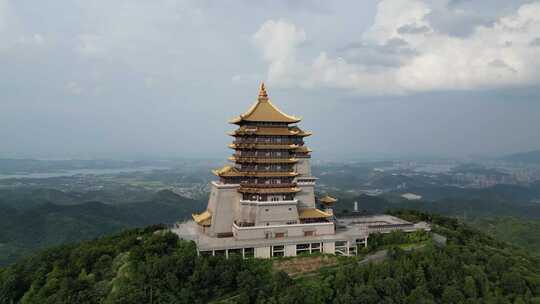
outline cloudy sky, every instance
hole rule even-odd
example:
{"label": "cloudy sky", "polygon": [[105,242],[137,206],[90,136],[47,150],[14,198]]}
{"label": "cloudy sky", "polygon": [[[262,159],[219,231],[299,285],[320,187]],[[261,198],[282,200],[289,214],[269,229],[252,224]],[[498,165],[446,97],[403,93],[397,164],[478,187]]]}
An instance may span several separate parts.
{"label": "cloudy sky", "polygon": [[233,128],[226,121],[247,109],[255,100],[260,80],[266,81],[271,100],[287,113],[304,117],[303,127],[316,133],[307,140],[319,159],[409,156],[442,156],[495,155],[540,148],[540,1],[492,0],[271,1],[87,0],[36,1],[32,0],[0,0],[0,157],[82,158],[205,157],[224,157],[227,153],[225,132]]}

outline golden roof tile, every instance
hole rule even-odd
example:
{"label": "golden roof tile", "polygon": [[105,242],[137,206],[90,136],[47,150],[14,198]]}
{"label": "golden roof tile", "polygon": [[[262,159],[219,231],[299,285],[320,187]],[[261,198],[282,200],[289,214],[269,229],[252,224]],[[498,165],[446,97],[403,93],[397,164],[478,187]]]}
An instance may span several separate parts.
{"label": "golden roof tile", "polygon": [[324,204],[330,205],[336,203],[337,201],[337,199],[328,195],[324,196],[323,198],[319,199],[320,202]]}
{"label": "golden roof tile", "polygon": [[299,211],[299,218],[302,219],[308,219],[323,218],[327,218],[332,216],[332,214],[325,212],[315,208],[308,208]]}
{"label": "golden roof tile", "polygon": [[211,224],[212,214],[210,213],[211,212],[207,210],[199,214],[192,214],[192,217],[194,221],[198,224],[202,226],[210,226]]}
{"label": "golden roof tile", "polygon": [[241,171],[234,167],[229,165],[227,165],[219,169],[211,171],[216,175],[222,177],[240,177],[244,176],[249,177],[249,176],[260,177],[294,177],[299,174],[295,172],[287,172],[271,171],[267,172],[255,171]]}
{"label": "golden roof tile", "polygon": [[230,121],[229,123],[238,124],[244,121],[247,122],[272,122],[291,123],[295,123],[301,121],[301,118],[296,117],[288,115],[283,112],[274,105],[271,102],[268,98],[264,84],[265,83],[261,83],[257,102],[246,112],[235,118]]}

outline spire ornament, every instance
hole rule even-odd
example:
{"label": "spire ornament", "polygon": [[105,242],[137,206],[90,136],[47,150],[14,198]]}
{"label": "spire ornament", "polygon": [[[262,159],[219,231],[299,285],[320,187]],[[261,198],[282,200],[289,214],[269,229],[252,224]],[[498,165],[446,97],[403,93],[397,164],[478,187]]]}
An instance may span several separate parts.
{"label": "spire ornament", "polygon": [[267,100],[268,98],[268,96],[265,87],[264,82],[261,82],[261,86],[260,84],[258,99],[261,100]]}

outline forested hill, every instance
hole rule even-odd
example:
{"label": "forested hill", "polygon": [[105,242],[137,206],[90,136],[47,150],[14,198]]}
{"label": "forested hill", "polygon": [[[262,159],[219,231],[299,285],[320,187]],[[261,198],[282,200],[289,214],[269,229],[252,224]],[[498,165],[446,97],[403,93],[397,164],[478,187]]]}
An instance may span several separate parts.
{"label": "forested hill", "polygon": [[502,157],[503,160],[524,163],[533,163],[540,164],[540,150],[535,150],[533,151],[525,152],[512,154]]}
{"label": "forested hill", "polygon": [[452,219],[413,212],[402,212],[398,214],[410,220],[430,220],[437,232],[448,237],[448,246],[440,248],[429,243],[423,248],[406,252],[396,247],[390,247],[387,261],[377,264],[359,265],[356,258],[341,258],[337,266],[321,269],[309,275],[293,278],[273,268],[271,260],[244,260],[233,258],[226,260],[221,257],[198,257],[193,243],[182,241],[170,233],[157,232],[160,227],[133,230],[76,245],[58,247],[40,252],[0,271],[0,303],[246,303],[540,303],[540,261],[524,252],[504,243],[495,240]]}
{"label": "forested hill", "polygon": [[[108,234],[115,233],[127,228],[142,227],[157,223],[172,223],[189,217],[193,211],[203,208],[202,202],[186,198],[164,189],[141,201],[114,205],[107,204],[97,201],[81,202],[77,204],[67,203],[68,199],[58,199],[70,195],[63,192],[54,195],[54,200],[50,202],[33,193],[31,199],[24,197],[20,202],[28,204],[20,208],[15,208],[13,203],[3,205],[0,200],[0,266],[6,265],[26,254],[40,248],[91,239]],[[18,202],[18,197],[14,200],[5,201],[12,202]]]}

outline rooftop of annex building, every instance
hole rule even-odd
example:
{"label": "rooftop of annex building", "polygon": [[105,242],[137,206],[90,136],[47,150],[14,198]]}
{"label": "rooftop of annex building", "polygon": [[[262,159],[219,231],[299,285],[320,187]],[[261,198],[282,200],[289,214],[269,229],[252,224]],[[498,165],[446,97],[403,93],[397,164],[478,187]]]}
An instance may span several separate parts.
{"label": "rooftop of annex building", "polygon": [[[176,234],[182,239],[195,241],[200,251],[252,247],[258,247],[279,245],[316,242],[349,241],[354,242],[359,239],[364,240],[372,233],[385,233],[400,230],[398,231],[410,232],[418,230],[430,230],[430,225],[424,222],[412,223],[394,216],[383,214],[375,215],[350,215],[337,218],[335,234],[297,237],[269,238],[243,240],[239,240],[233,237],[224,237],[222,238],[212,237],[200,232],[195,222],[189,221],[175,224],[171,231]],[[272,230],[272,225],[267,228]]]}

